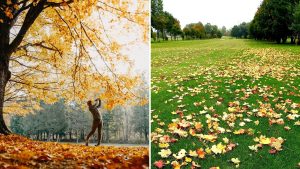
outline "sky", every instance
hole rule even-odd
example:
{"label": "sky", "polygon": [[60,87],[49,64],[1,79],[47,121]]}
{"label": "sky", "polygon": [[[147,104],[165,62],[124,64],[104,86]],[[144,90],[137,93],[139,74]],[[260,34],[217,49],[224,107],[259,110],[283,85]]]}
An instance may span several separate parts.
{"label": "sky", "polygon": [[163,0],[164,6],[164,10],[169,12],[176,18],[180,20],[182,29],[186,24],[195,23],[201,21],[203,24],[210,23],[219,27],[225,26],[228,29],[243,22],[250,22],[253,18],[257,9],[261,5],[262,0]]}

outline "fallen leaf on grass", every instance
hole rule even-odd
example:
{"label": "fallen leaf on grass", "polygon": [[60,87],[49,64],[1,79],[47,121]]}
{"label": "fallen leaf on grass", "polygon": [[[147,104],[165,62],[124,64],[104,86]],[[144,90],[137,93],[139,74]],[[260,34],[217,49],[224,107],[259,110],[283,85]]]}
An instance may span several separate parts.
{"label": "fallen leaf on grass", "polygon": [[178,156],[177,154],[173,154],[174,157],[178,160],[179,160],[185,157],[186,155],[186,150],[182,149],[178,152]]}
{"label": "fallen leaf on grass", "polygon": [[205,154],[206,154],[204,150],[201,148],[199,149],[197,149],[197,153],[198,157],[203,159],[204,157],[205,159]]}
{"label": "fallen leaf on grass", "polygon": [[169,149],[162,149],[159,153],[158,151],[159,156],[160,154],[162,158],[166,158],[172,154],[171,150]]}
{"label": "fallen leaf on grass", "polygon": [[155,167],[159,168],[160,169],[164,167],[164,162],[161,160],[154,162]]}
{"label": "fallen leaf on grass", "polygon": [[272,154],[276,154],[277,152],[277,150],[276,149],[273,149],[269,150],[269,153]]}
{"label": "fallen leaf on grass", "polygon": [[240,163],[240,160],[237,158],[231,158],[231,162],[235,164],[236,168],[238,168]]}

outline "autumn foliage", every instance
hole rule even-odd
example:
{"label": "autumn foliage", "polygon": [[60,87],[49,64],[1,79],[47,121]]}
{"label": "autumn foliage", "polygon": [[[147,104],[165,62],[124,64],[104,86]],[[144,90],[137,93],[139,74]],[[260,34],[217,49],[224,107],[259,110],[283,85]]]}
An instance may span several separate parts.
{"label": "autumn foliage", "polygon": [[[0,55],[2,59],[0,63],[0,108],[0,133],[9,133],[3,119],[3,113],[11,113],[24,114],[40,108],[38,104],[40,100],[50,103],[54,103],[61,98],[83,104],[89,99],[101,97],[105,108],[111,109],[117,105],[145,103],[146,99],[138,95],[135,87],[141,83],[140,77],[142,73],[133,73],[134,64],[131,58],[121,51],[135,44],[148,43],[148,6],[148,1],[112,0],[107,1],[93,0],[86,1],[72,0],[28,0],[24,1],[14,0],[0,1]],[[125,42],[121,40],[116,32],[122,32],[130,40]],[[119,71],[120,66],[126,71]]]}
{"label": "autumn foliage", "polygon": [[21,136],[13,135],[5,136],[0,134],[0,168],[8,169],[15,168],[27,169],[32,168],[75,168],[102,168],[106,167],[113,168],[146,168],[148,165],[148,148],[144,147],[119,147],[107,146],[89,147],[82,145],[68,144],[64,144],[49,142],[44,142],[34,141]]}
{"label": "autumn foliage", "polygon": [[[137,94],[132,91],[135,85],[139,83],[139,75],[132,75],[130,70],[126,73],[118,73],[119,65],[131,67],[134,65],[127,55],[121,54],[120,50],[127,44],[120,44],[119,39],[107,33],[114,29],[117,31],[122,30],[130,35],[132,28],[138,29],[141,33],[136,42],[142,43],[147,41],[148,28],[146,28],[147,24],[147,7],[145,2],[135,4],[130,1],[104,1],[92,0],[90,1],[49,1],[45,2],[43,10],[33,23],[20,44],[15,50],[10,59],[12,76],[6,88],[6,97],[7,103],[4,112],[9,112],[13,111],[22,114],[29,111],[32,108],[38,108],[37,100],[43,100],[49,103],[53,103],[57,101],[58,95],[69,100],[75,100],[80,103],[86,101],[92,97],[97,97],[101,96],[106,102],[106,107],[111,109],[114,105],[123,104],[127,100],[134,98]],[[25,25],[25,21],[27,14],[25,9],[16,21],[15,25]],[[37,6],[43,1],[33,1],[32,4]],[[9,17],[13,11],[8,8],[7,17]],[[110,28],[115,24],[119,24],[120,28]],[[109,17],[110,21],[105,22]],[[17,103],[16,100],[23,100]],[[26,3],[29,7],[31,3]]]}

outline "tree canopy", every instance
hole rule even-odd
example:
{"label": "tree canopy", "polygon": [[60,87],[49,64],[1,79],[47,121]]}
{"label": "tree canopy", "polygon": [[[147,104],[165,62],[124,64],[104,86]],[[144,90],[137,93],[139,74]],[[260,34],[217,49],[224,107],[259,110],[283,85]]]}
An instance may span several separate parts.
{"label": "tree canopy", "polygon": [[203,26],[202,22],[197,22],[199,23],[193,23],[186,25],[184,29],[183,30],[184,34],[186,39],[196,39],[213,38],[221,38],[223,35],[221,31],[218,27],[217,25],[212,25],[209,23],[208,23],[204,25]]}
{"label": "tree canopy", "polygon": [[232,37],[241,38],[248,38],[249,32],[249,25],[251,24],[244,22],[239,25],[235,25],[232,29],[231,31],[231,35]]}
{"label": "tree canopy", "polygon": [[300,45],[300,4],[297,5],[299,6],[297,6],[293,16],[293,21],[292,28],[291,26],[293,33],[294,31],[295,36],[298,37],[298,41],[297,44]]}
{"label": "tree canopy", "polygon": [[205,37],[205,29],[202,23],[200,22],[196,23],[193,23],[186,25],[184,29],[183,28],[184,35],[189,37],[193,39],[200,39]]}
{"label": "tree canopy", "polygon": [[177,38],[175,37],[182,34],[182,32],[180,22],[179,20],[175,18],[172,14],[168,12],[163,10],[163,1],[161,0],[151,0],[151,26],[156,30],[156,34],[152,34],[152,38],[157,39],[161,38],[163,39],[167,39],[167,34],[171,36],[172,39],[172,37]]}
{"label": "tree canopy", "polygon": [[272,41],[276,41],[278,43],[282,42],[286,42],[287,38],[291,35],[293,40],[293,32],[292,28],[294,11],[295,11],[295,7],[299,1],[297,0],[264,0],[257,11],[253,20],[251,23],[250,30],[252,36],[257,39],[264,39]]}

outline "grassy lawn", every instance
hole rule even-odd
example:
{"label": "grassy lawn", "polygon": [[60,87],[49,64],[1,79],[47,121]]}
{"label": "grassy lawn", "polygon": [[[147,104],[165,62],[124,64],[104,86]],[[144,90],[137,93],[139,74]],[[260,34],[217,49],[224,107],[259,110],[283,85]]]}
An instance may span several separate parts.
{"label": "grassy lawn", "polygon": [[[152,119],[152,133],[151,137],[152,143],[151,153],[152,159],[151,163],[159,161],[167,168],[177,167],[188,168],[199,165],[203,168],[219,167],[223,169],[238,168],[247,169],[273,169],[284,168],[288,169],[299,168],[300,158],[300,53],[300,47],[289,45],[279,45],[271,43],[248,40],[224,39],[213,39],[215,40],[184,41],[153,43],[151,48],[152,52],[152,85],[151,89]],[[163,156],[160,152],[166,152]]]}

